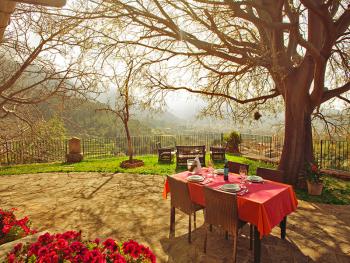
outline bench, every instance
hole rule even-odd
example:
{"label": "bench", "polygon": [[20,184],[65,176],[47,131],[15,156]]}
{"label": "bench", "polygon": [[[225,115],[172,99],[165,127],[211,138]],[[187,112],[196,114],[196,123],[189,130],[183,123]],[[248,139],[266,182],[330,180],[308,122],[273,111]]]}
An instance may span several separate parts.
{"label": "bench", "polygon": [[176,146],[176,167],[183,166],[187,166],[187,160],[196,158],[196,156],[198,156],[201,164],[203,166],[205,166],[205,153],[206,155],[205,149],[205,145],[201,146]]}

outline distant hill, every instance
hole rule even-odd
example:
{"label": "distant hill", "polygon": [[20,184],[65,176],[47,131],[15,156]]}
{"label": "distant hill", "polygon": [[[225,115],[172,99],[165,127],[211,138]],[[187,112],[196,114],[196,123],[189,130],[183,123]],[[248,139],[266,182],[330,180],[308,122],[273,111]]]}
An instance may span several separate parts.
{"label": "distant hill", "polygon": [[[114,137],[120,135],[124,135],[124,128],[121,122],[110,112],[95,111],[97,109],[106,108],[107,105],[98,102],[71,98],[64,101],[56,98],[40,104],[40,108],[46,120],[56,115],[57,115],[61,118],[67,131],[67,136],[94,137]],[[148,126],[142,123],[135,118],[130,120],[129,125],[132,134],[148,134],[152,131]]]}

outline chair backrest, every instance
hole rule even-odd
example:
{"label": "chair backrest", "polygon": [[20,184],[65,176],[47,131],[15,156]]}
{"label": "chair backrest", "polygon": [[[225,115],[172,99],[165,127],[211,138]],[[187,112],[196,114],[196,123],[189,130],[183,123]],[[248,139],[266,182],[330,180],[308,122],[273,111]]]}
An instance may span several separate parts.
{"label": "chair backrest", "polygon": [[205,155],[205,145],[199,146],[178,146],[177,144],[176,149],[179,154],[197,154],[203,156]]}
{"label": "chair backrest", "polygon": [[168,183],[170,188],[171,198],[171,206],[175,207],[188,214],[190,214],[192,210],[192,203],[187,183],[170,176],[167,176]]}
{"label": "chair backrest", "polygon": [[244,166],[246,169],[248,174],[249,170],[249,165],[235,162],[230,161],[226,162],[228,163],[229,171],[230,172],[234,173],[239,174],[239,170],[241,166]]}
{"label": "chair backrest", "polygon": [[204,193],[206,206],[205,211],[205,223],[220,226],[225,230],[231,233],[235,233],[237,229],[238,225],[238,219],[237,202],[236,195],[229,193],[213,189],[214,188],[204,187]]}
{"label": "chair backrest", "polygon": [[213,153],[225,153],[226,149],[225,147],[215,146],[210,146],[210,151]]}
{"label": "chair backrest", "polygon": [[284,181],[284,175],[283,171],[279,170],[270,169],[266,168],[262,168],[258,167],[256,173],[256,175],[268,180],[279,182],[283,183]]}

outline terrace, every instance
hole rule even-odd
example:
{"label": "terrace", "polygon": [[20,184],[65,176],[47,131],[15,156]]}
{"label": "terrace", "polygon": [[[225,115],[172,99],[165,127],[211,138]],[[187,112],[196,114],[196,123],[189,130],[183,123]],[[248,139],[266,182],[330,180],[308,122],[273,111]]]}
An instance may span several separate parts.
{"label": "terrace", "polygon": [[[17,263],[71,263],[240,262],[330,262],[334,263],[350,262],[350,151],[349,138],[350,6],[348,1],[304,0],[297,1],[267,0],[262,1],[146,0],[92,0],[0,0],[0,262]],[[241,129],[257,132],[264,130],[273,135],[240,134],[232,130],[227,134],[219,133],[233,128],[238,129],[237,123],[242,123]],[[181,113],[177,116],[169,112],[157,120],[148,117],[163,110],[174,107]],[[161,128],[167,133],[176,135],[159,135]],[[201,124],[194,119],[205,118]],[[191,130],[199,134],[186,134]]]}

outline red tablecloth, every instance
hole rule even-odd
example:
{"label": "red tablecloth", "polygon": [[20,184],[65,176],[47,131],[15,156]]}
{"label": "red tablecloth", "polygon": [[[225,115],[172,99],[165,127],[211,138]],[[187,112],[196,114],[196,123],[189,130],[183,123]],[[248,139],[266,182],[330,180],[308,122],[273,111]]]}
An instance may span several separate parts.
{"label": "red tablecloth", "polygon": [[[261,239],[265,235],[269,235],[273,227],[279,224],[284,217],[296,210],[298,203],[294,192],[292,186],[271,181],[265,180],[264,184],[260,183],[245,184],[249,191],[248,193],[242,196],[237,196],[239,218],[244,221],[254,224],[259,229]],[[205,206],[205,202],[203,190],[204,185],[197,183],[189,183],[189,188],[191,199],[195,203]],[[208,176],[214,180],[205,186],[216,188],[226,183],[239,183],[240,181],[239,176],[235,174],[229,174],[229,182],[225,182],[222,175],[214,176]],[[188,171],[173,175],[175,177],[186,181],[189,172]],[[166,199],[170,190],[167,180],[164,185],[163,196]]]}

